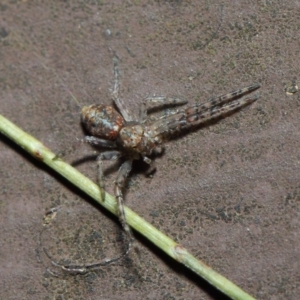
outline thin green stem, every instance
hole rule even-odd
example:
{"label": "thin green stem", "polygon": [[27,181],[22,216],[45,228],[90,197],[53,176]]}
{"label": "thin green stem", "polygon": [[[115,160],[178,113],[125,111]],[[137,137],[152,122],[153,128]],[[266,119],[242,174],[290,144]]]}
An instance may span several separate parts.
{"label": "thin green stem", "polygon": [[[248,300],[255,299],[245,292],[233,283],[213,270],[190,254],[185,248],[168,237],[143,219],[126,206],[125,208],[126,219],[129,225],[174,259],[193,271],[219,290],[233,299],[239,299]],[[44,163],[57,172],[83,191],[101,205],[115,215],[118,215],[116,201],[114,197],[107,193],[105,195],[105,202],[101,201],[99,186],[83,175],[71,166],[60,159],[52,159],[56,156],[39,141],[23,131],[4,117],[0,115],[0,132],[13,141],[38,160]]]}

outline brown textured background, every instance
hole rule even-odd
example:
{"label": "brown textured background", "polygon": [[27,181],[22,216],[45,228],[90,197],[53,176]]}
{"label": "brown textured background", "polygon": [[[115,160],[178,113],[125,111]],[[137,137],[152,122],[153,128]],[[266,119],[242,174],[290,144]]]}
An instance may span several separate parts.
{"label": "brown textured background", "polygon": [[[110,103],[109,90],[112,85],[112,55],[109,48],[115,51],[120,58],[122,97],[133,112],[137,113],[140,100],[146,96],[156,94],[181,96],[193,103],[257,82],[262,84],[259,101],[242,111],[211,126],[200,129],[167,144],[165,155],[156,159],[158,170],[152,179],[143,176],[143,169],[137,163],[128,184],[125,203],[143,217],[189,249],[194,255],[259,299],[298,299],[300,291],[300,209],[299,92],[287,96],[286,91],[299,83],[300,6],[299,1],[218,1],[0,1],[0,112],[56,152],[67,147],[83,135],[79,120],[80,107],[92,103]],[[82,276],[65,276],[61,279],[50,276],[46,269],[55,270],[45,256],[38,257],[39,235],[43,229],[42,220],[45,210],[59,205],[57,217],[42,235],[42,242],[56,260],[69,258],[73,262],[89,262],[117,253],[123,247],[117,220],[95,206],[82,194],[0,135],[0,227],[0,299],[222,299],[218,292],[182,266],[178,265],[138,236],[142,258],[140,267],[133,258]],[[95,180],[97,171],[93,159],[76,165],[85,174]],[[91,153],[91,147],[85,146],[66,159],[70,162]],[[111,191],[117,165],[107,170],[107,190]]]}

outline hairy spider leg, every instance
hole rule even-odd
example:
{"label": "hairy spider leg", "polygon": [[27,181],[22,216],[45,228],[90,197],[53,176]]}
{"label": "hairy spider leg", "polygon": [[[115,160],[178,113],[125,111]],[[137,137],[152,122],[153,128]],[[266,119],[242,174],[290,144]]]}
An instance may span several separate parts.
{"label": "hairy spider leg", "polygon": [[[236,90],[232,92],[215,97],[210,98],[207,102],[193,105],[193,106],[177,111],[177,113],[185,112],[189,113],[188,111],[189,109],[193,110],[193,113],[198,112],[202,112],[211,109],[216,106],[220,106],[226,104],[224,103],[230,102],[241,96],[245,94],[247,94],[259,88],[260,84],[256,83],[241,89]],[[164,116],[159,119],[163,119],[170,116]]]}
{"label": "hairy spider leg", "polygon": [[122,156],[122,153],[119,151],[107,151],[99,154],[97,158],[98,174],[98,184],[100,188],[101,200],[101,201],[105,201],[105,184],[103,170],[102,166],[103,164],[103,160],[116,160]]}
{"label": "hairy spider leg", "polygon": [[[120,255],[113,258],[105,258],[104,260],[89,264],[79,265],[75,265],[69,264],[71,265],[65,265],[58,263],[53,260],[51,256],[45,248],[40,245],[42,247],[43,251],[47,257],[51,262],[52,265],[56,267],[60,268],[64,271],[72,274],[75,275],[79,274],[82,275],[86,274],[89,271],[95,270],[101,267],[106,266],[110,264],[118,261],[124,257],[127,256],[130,250],[130,244],[128,244],[127,249],[122,253]],[[53,276],[57,277],[59,276],[48,269],[47,269]],[[41,240],[40,243],[41,245]]]}
{"label": "hairy spider leg", "polygon": [[76,143],[75,143],[70,147],[69,148],[59,152],[56,155],[53,159],[54,160],[59,159],[57,158],[62,158],[72,153],[76,150],[84,143],[91,144],[89,145],[97,146],[105,148],[109,148],[114,149],[112,148],[117,148],[117,146],[116,142],[99,138],[98,138],[94,136],[86,136],[82,139],[77,139]]}
{"label": "hairy spider leg", "polygon": [[[245,88],[214,98],[207,102],[202,104],[198,104],[179,111],[175,114],[160,119],[150,126],[150,131],[152,131],[154,136],[171,133],[174,131],[178,131],[184,129],[207,122],[208,120],[213,119],[247,105],[257,100],[258,99],[258,95],[242,99],[236,100],[236,98],[242,95],[250,92],[260,87],[259,84],[254,84]],[[226,103],[231,102],[228,104]]]}
{"label": "hairy spider leg", "polygon": [[72,274],[80,274],[82,275],[88,272],[88,271],[95,270],[99,268],[110,264],[118,261],[124,257],[128,255],[130,249],[129,244],[127,248],[123,253],[120,254],[120,255],[110,259],[111,258],[107,258],[102,261],[101,261],[94,263],[83,265],[60,265],[52,261],[52,263],[55,263],[55,267],[56,266],[63,268],[61,269]]}
{"label": "hairy spider leg", "polygon": [[210,99],[206,102],[202,104],[198,104],[191,107],[196,107],[201,111],[209,109],[218,105],[222,105],[228,102],[230,102],[241,96],[245,94],[247,94],[259,88],[261,84],[255,83],[251,85],[231,92],[220,96],[214,97]]}
{"label": "hairy spider leg", "polygon": [[97,146],[105,148],[109,148],[114,149],[112,148],[117,148],[117,145],[115,141],[108,140],[99,138],[94,136],[85,136],[84,138],[80,140],[83,143],[87,143],[94,146]]}
{"label": "hairy spider leg", "polygon": [[119,111],[127,123],[133,121],[132,116],[131,118],[130,114],[126,108],[126,107],[123,102],[119,97],[120,81],[119,79],[120,75],[118,67],[118,62],[119,60],[117,56],[114,56],[113,60],[114,68],[114,82],[112,94],[113,101],[114,101]]}
{"label": "hairy spider leg", "polygon": [[149,105],[154,104],[160,105],[159,109],[160,109],[164,108],[162,107],[171,106],[183,105],[189,102],[183,99],[174,97],[156,96],[151,96],[153,97],[148,97],[143,100],[140,106],[139,117],[140,122],[143,123],[145,122],[147,118],[147,114],[149,109],[153,109],[156,107],[149,107]]}
{"label": "hairy spider leg", "polygon": [[135,241],[131,230],[128,224],[127,225],[126,217],[124,209],[124,204],[123,193],[122,191],[125,185],[126,180],[131,170],[133,160],[131,159],[127,159],[121,166],[118,173],[117,178],[115,182],[115,193],[117,200],[119,219],[123,228],[126,233],[129,240],[129,250],[130,250],[134,242]]}
{"label": "hairy spider leg", "polygon": [[[98,269],[99,268],[115,262],[119,260],[128,255],[130,248],[128,243],[128,245],[125,251],[119,255],[113,258],[107,258],[101,261],[100,261],[93,263],[81,265],[70,264],[68,265],[61,264],[54,261],[51,256],[46,249],[42,244],[42,234],[45,230],[46,227],[40,232],[39,237],[39,245],[42,249],[47,258],[50,260],[52,265],[60,268],[64,271],[70,273],[74,275],[79,274],[83,275],[89,271]],[[52,213],[56,213],[57,212],[57,208],[53,208],[48,212],[46,212],[45,218],[48,214]],[[59,275],[53,272],[49,269],[47,267],[47,270],[52,276],[59,277]],[[39,260],[42,262],[40,258],[39,251],[37,252]],[[44,224],[47,225],[49,224]]]}
{"label": "hairy spider leg", "polygon": [[204,111],[202,114],[202,112],[197,110],[195,111],[191,110],[187,112],[186,113],[184,117],[186,121],[186,126],[183,121],[181,126],[182,129],[188,128],[191,126],[197,125],[218,117],[222,115],[226,115],[227,113],[232,112],[242,107],[250,104],[258,99],[258,95],[257,95],[243,99],[234,101],[224,105],[220,107],[220,106],[213,107],[211,110]]}

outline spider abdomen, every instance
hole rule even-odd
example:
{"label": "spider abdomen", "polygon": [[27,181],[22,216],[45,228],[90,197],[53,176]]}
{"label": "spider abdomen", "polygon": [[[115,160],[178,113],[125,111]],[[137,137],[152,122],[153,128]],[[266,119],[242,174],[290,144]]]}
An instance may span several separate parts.
{"label": "spider abdomen", "polygon": [[84,126],[87,131],[93,136],[105,139],[111,140],[115,140],[118,136],[119,132],[124,125],[125,122],[122,116],[111,106],[102,105],[98,105],[94,104],[95,105],[85,106],[83,107],[81,113],[81,119]]}

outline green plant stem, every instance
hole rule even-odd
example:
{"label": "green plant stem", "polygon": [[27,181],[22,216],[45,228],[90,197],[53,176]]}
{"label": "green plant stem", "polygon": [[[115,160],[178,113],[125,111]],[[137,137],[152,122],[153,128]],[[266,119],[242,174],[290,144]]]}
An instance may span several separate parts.
{"label": "green plant stem", "polygon": [[[216,288],[233,299],[239,299],[248,300],[255,299],[245,292],[233,283],[213,270],[190,254],[185,248],[168,237],[143,219],[126,206],[125,209],[126,219],[129,225],[178,262],[183,264],[207,281]],[[0,132],[13,141],[38,160],[44,163],[64,177],[74,185],[79,188],[101,205],[115,215],[118,215],[116,201],[114,197],[106,192],[105,201],[101,201],[99,187],[93,182],[68,164],[59,159],[52,160],[56,156],[39,141],[23,131],[4,117],[0,115]]]}

